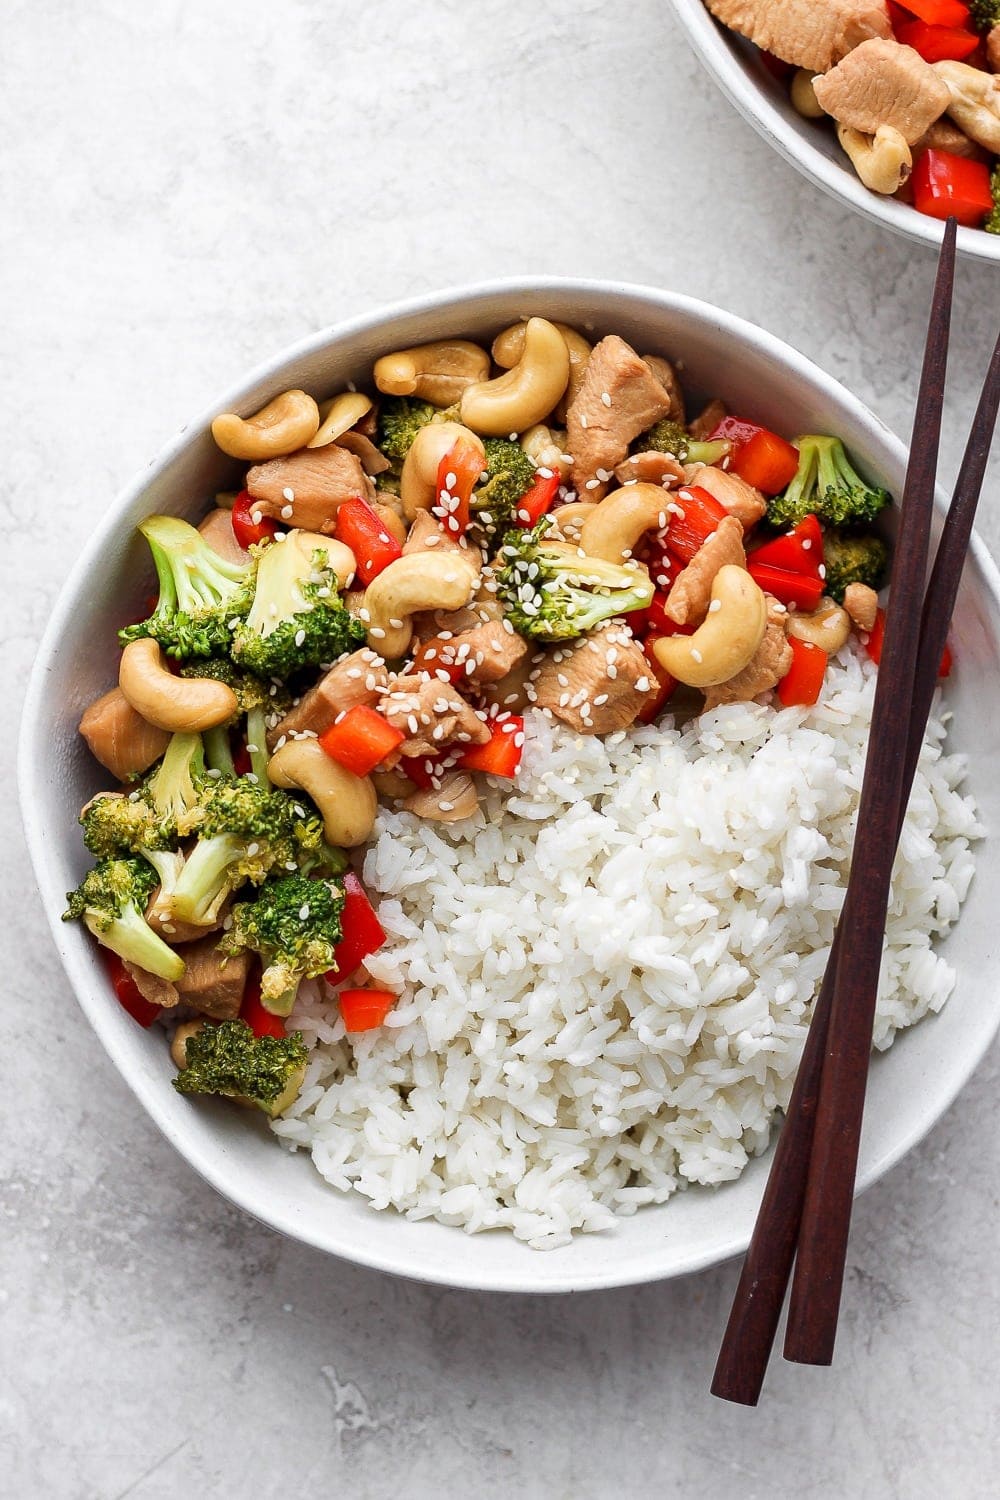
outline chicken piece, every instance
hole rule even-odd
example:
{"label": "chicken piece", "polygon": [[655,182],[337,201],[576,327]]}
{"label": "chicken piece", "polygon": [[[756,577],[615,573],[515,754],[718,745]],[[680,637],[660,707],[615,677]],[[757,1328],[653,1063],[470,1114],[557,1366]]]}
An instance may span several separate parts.
{"label": "chicken piece", "polygon": [[1000,77],[967,63],[946,59],[933,65],[935,74],[948,87],[949,97],[947,111],[954,122],[975,142],[992,154],[1000,157]]}
{"label": "chicken piece", "polygon": [[124,960],[124,967],[141,994],[148,1002],[165,1010],[175,1008],[179,1002],[179,994],[175,984],[149,972],[129,960]]}
{"label": "chicken piece", "polygon": [[233,528],[231,511],[223,508],[215,508],[208,513],[199,525],[197,529],[216,553],[228,562],[244,565],[250,563],[250,554],[241,546],[236,537]]}
{"label": "chicken piece", "polygon": [[391,725],[407,736],[397,752],[404,757],[435,755],[445,746],[454,742],[482,744],[490,740],[490,730],[473,708],[451,685],[424,673],[409,673],[393,677],[381,701],[380,712]]}
{"label": "chicken piece", "polygon": [[674,368],[667,359],[656,355],[644,355],[643,360],[658,382],[662,385],[670,399],[670,406],[667,417],[683,426],[686,420],[685,400],[683,391]]}
{"label": "chicken piece", "polygon": [[402,549],[403,555],[432,550],[440,553],[446,551],[461,558],[478,579],[482,569],[482,554],[478,546],[448,536],[430,511],[420,510],[411,525]]}
{"label": "chicken piece", "polygon": [[878,606],[878,597],[876,591],[865,584],[855,582],[848,585],[844,592],[843,607],[858,630],[868,632],[874,628],[876,622]]}
{"label": "chicken piece", "polygon": [[670,589],[665,606],[665,613],[679,625],[699,624],[705,619],[711,600],[712,583],[720,569],[726,565],[747,566],[743,544],[743,529],[739,521],[732,516],[726,516],[719,524],[715,532],[708,537],[677,577]]}
{"label": "chicken piece", "polygon": [[[528,654],[528,643],[502,619],[491,619],[442,640],[437,650],[442,666],[458,664],[463,667],[464,681],[477,688],[504,679]],[[426,655],[420,659],[422,666],[427,660]],[[427,662],[430,671],[435,663]]]}
{"label": "chicken piece", "polygon": [[335,529],[337,509],[348,498],[359,496],[372,501],[375,491],[358,458],[335,443],[315,450],[303,449],[293,454],[253,466],[247,474],[246,487],[256,503],[253,511],[310,532],[331,535]]}
{"label": "chicken piece", "polygon": [[773,596],[765,595],[767,606],[767,623],[764,636],[756,653],[747,666],[728,681],[706,688],[704,710],[708,711],[724,703],[750,701],[776,685],[787,673],[792,665],[793,651],[784,634],[788,611]]}
{"label": "chicken piece", "polygon": [[192,942],[221,927],[231,904],[227,901],[210,927],[182,921],[173,917],[168,910],[162,911],[156,906],[161,892],[158,885],[152,893],[145,914],[148,925],[171,946]]}
{"label": "chicken piece", "polygon": [[728,414],[725,403],[715,397],[705,406],[700,414],[688,424],[688,434],[695,441],[706,441],[718,425]]}
{"label": "chicken piece", "polygon": [[814,80],[816,98],[826,112],[839,122],[872,136],[879,126],[888,126],[898,131],[910,146],[945,112],[950,100],[948,87],[931,66],[913,49],[891,40],[875,39],[861,43],[827,74]]}
{"label": "chicken piece", "polygon": [[124,782],[145,771],[165,753],[171,734],[148,723],[128,702],[119,688],[115,687],[90,704],[81,717],[79,731],[95,758],[112,773],[116,780]]}
{"label": "chicken piece", "polygon": [[684,471],[685,483],[706,490],[740,523],[744,531],[748,531],[767,511],[766,501],[761,492],[734,473],[724,470],[713,465],[687,465]]}
{"label": "chicken piece", "polygon": [[403,800],[403,807],[425,819],[450,823],[460,821],[472,815],[478,809],[478,797],[473,779],[466,772],[452,771],[443,775],[439,788],[419,789]]}
{"label": "chicken piece", "polygon": [[371,705],[377,703],[390,681],[383,659],[366,646],[337,662],[267,733],[268,748],[272,751],[285,739],[306,734],[320,735],[333,724],[339,714],[359,704]]}
{"label": "chicken piece", "polygon": [[336,445],[353,454],[358,458],[366,474],[376,476],[383,473],[392,466],[368,436],[356,430],[350,430],[336,439]]}
{"label": "chicken piece", "polygon": [[986,36],[986,53],[988,65],[993,72],[1000,73],[1000,24],[993,27]]}
{"label": "chicken piece", "polygon": [[219,952],[217,936],[211,934],[194,943],[187,944],[178,950],[185,961],[185,971],[175,983],[180,1001],[200,1013],[219,1020],[233,1019],[238,1016],[254,956],[247,951],[233,956]]}
{"label": "chicken piece", "polygon": [[575,642],[546,653],[531,685],[536,706],[549,709],[553,715],[581,734],[605,735],[627,727],[636,720],[652,687],[649,665],[641,648],[628,630],[611,622]]}
{"label": "chicken piece", "polygon": [[531,678],[545,660],[544,653],[530,648],[515,667],[502,678],[483,685],[481,696],[485,702],[506,710],[519,713],[532,704],[534,689]]}
{"label": "chicken piece", "polygon": [[645,482],[662,484],[666,488],[672,487],[684,481],[684,470],[678,460],[671,455],[655,450],[646,451],[632,455],[615,467],[614,474],[621,484],[632,482]]}
{"label": "chicken piece", "polygon": [[[912,146],[912,154],[915,160],[926,148],[944,151],[972,160],[989,161],[989,154],[975,142],[955,123],[946,117],[942,117],[931,125],[921,138]],[[904,187],[911,186],[910,179]]]}
{"label": "chicken piece", "polygon": [[885,0],[706,0],[709,9],[720,22],[747,37],[759,47],[790,63],[815,73],[824,73],[860,44],[871,38],[890,38],[892,33]]}
{"label": "chicken piece", "polygon": [[567,411],[567,445],[573,458],[572,481],[581,500],[601,498],[616,466],[626,458],[631,441],[670,411],[670,395],[634,350],[618,336],[610,335],[595,345],[580,385]]}

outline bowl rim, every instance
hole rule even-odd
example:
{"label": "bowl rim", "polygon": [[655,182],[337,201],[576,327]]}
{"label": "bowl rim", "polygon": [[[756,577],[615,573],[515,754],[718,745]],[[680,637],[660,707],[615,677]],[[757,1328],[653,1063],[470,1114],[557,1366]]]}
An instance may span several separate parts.
{"label": "bowl rim", "polygon": [[[854,174],[831,160],[801,131],[792,127],[740,63],[723,25],[714,19],[703,0],[670,0],[677,18],[707,72],[747,122],[789,163],[830,196],[848,203],[854,210],[914,242],[936,247],[941,245],[944,223],[919,213],[913,206],[870,192]],[[987,263],[1000,263],[1000,237],[975,229],[959,226],[956,245],[960,254]]]}
{"label": "bowl rim", "polygon": [[[684,1264],[652,1272],[640,1267],[619,1271],[611,1254],[599,1271],[540,1280],[524,1262],[485,1281],[470,1255],[468,1272],[439,1272],[435,1265],[402,1266],[392,1252],[355,1243],[349,1233],[314,1227],[291,1212],[283,1212],[230,1182],[223,1152],[209,1153],[176,1138],[157,1090],[147,1091],[127,1063],[111,1020],[110,996],[97,992],[79,966],[79,935],[62,923],[57,907],[54,857],[48,853],[41,797],[34,794],[42,760],[37,755],[49,665],[70,629],[73,605],[86,575],[127,512],[156,475],[204,433],[219,410],[238,410],[248,394],[290,365],[335,343],[391,326],[398,319],[429,313],[459,315],[464,307],[500,297],[516,308],[520,297],[547,293],[597,299],[624,295],[712,325],[720,341],[730,334],[769,358],[787,379],[801,378],[855,414],[905,466],[906,446],[858,397],[790,344],[741,317],[698,298],[637,283],[551,276],[503,278],[451,286],[388,304],[313,332],[262,360],[166,442],[154,458],[119,491],[65,579],[39,643],[25,695],[18,742],[17,781],[26,842],[52,938],[77,1001],[126,1085],[168,1142],[211,1187],[249,1215],[290,1238],[369,1269],[459,1289],[534,1294],[557,1294],[645,1284],[699,1271],[745,1252],[750,1235],[734,1232],[724,1245],[689,1255]],[[980,1063],[1000,1025],[1000,1009],[993,1030],[966,1059],[965,1066],[934,1114],[860,1169],[856,1192],[863,1192],[908,1153],[945,1113]],[[1000,621],[1000,573],[982,539],[974,531],[969,550],[996,617]],[[946,504],[939,490],[935,504],[941,512]]]}

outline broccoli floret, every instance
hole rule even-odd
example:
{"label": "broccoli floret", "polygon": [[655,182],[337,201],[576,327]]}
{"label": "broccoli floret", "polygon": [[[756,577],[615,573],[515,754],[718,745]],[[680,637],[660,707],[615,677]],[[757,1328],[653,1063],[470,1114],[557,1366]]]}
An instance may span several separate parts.
{"label": "broccoli floret", "polygon": [[428,402],[406,397],[382,397],[380,401],[377,428],[377,446],[398,472],[420,428],[432,421],[439,415],[439,409]]}
{"label": "broccoli floret", "polygon": [[470,504],[474,519],[488,536],[501,533],[511,525],[518,502],[536,481],[535,465],[518,443],[502,438],[485,438],[484,443],[486,458],[486,477],[472,493]]}
{"label": "broccoli floret", "polygon": [[99,860],[154,850],[169,849],[176,841],[175,826],[167,819],[161,819],[140,790],[129,793],[109,792],[99,794],[84,808],[80,816],[85,847]]}
{"label": "broccoli floret", "polygon": [[252,549],[257,555],[256,581],[251,609],[245,620],[238,621],[233,637],[232,654],[238,664],[261,677],[284,680],[306,668],[330,662],[365,643],[365,627],[350,615],[339,596],[337,576],[328,565],[328,554],[321,549],[324,539],[306,532],[292,530],[283,542],[274,542]]}
{"label": "broccoli floret", "polygon": [[825,593],[841,604],[848,585],[855,582],[867,585],[877,591],[884,583],[888,559],[888,548],[883,539],[871,533],[845,534],[831,528],[823,534],[823,551],[826,574],[824,587]]}
{"label": "broccoli floret", "polygon": [[972,22],[981,31],[988,32],[994,27],[1000,25],[1000,0],[967,0]]}
{"label": "broccoli floret", "polygon": [[146,923],[144,913],[150,897],[158,881],[158,874],[144,858],[104,858],[90,871],[76,890],[67,893],[68,906],[62,920],[82,920],[99,942],[121,957],[168,981],[176,981],[184,972],[186,963]]}
{"label": "broccoli floret", "polygon": [[869,485],[855,471],[840,440],[829,436],[806,435],[794,440],[800,456],[797,472],[785,490],[768,501],[767,522],[776,527],[794,526],[813,513],[824,525],[837,526],[871,523],[886,505],[891,504],[891,497],[885,489]]}
{"label": "broccoli floret", "polygon": [[188,856],[172,895],[172,912],[179,920],[205,926],[212,924],[228,896],[245,883],[260,885],[275,868],[290,869],[320,861],[325,845],[321,820],[287,793],[267,789],[246,778],[218,778],[206,794],[196,847]]}
{"label": "broccoli floret", "polygon": [[205,1025],[185,1042],[186,1065],[173,1081],[174,1089],[183,1094],[216,1094],[251,1102],[273,1119],[288,1108],[298,1094],[304,1075],[308,1053],[300,1032],[285,1037],[257,1036],[243,1020],[228,1020],[214,1025]]}
{"label": "broccoli floret", "polygon": [[729,452],[731,445],[726,439],[710,442],[698,441],[691,438],[682,424],[666,418],[660,420],[638,438],[632,445],[633,452],[657,451],[673,456],[681,463],[692,463],[716,464]]}
{"label": "broccoli floret", "polygon": [[239,902],[232,908],[233,924],[219,946],[233,954],[248,949],[260,955],[265,965],[261,982],[261,997],[266,1009],[285,1017],[291,1012],[301,979],[320,975],[334,966],[336,945],[342,937],[341,914],[345,895],[339,882],[290,875],[265,884],[253,902]]}
{"label": "broccoli floret", "polygon": [[234,621],[247,613],[251,600],[251,566],[228,561],[217,554],[194,528],[186,522],[170,516],[151,516],[138,527],[149,543],[159,581],[159,599],[153,614],[146,620],[119,631],[121,645],[143,637],[153,637],[169,655],[182,659],[223,654],[229,652]]}
{"label": "broccoli floret", "polygon": [[[984,223],[984,229],[990,233],[1000,235],[1000,161],[998,161],[991,174],[990,182],[993,201],[993,206]],[[1000,18],[995,24],[1000,25]]]}
{"label": "broccoli floret", "polygon": [[499,596],[514,630],[528,639],[551,642],[579,637],[609,618],[647,607],[653,598],[654,587],[644,572],[580,554],[577,548],[545,538],[552,520],[545,516],[534,528],[506,533],[500,553],[501,566],[497,576]]}
{"label": "broccoli floret", "polygon": [[191,733],[174,733],[163,757],[147,778],[142,789],[143,796],[163,825],[169,827],[177,837],[185,837],[196,827],[202,816],[202,803],[206,785],[204,746],[200,735]]}
{"label": "broccoli floret", "polygon": [[[252,770],[262,785],[268,785],[266,736],[269,718],[274,722],[291,707],[291,693],[274,682],[268,683],[251,672],[240,670],[229,658],[218,658],[190,665],[182,669],[181,676],[209,677],[226,683],[235,693],[239,710],[233,721],[246,717],[246,737]],[[206,759],[210,767],[229,775],[235,775],[227,724],[204,732]]]}

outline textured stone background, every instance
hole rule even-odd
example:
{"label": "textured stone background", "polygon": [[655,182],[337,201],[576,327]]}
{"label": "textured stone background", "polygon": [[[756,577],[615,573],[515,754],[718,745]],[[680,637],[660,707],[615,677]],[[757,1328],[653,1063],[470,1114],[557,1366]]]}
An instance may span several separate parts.
{"label": "textured stone background", "polygon": [[[4,701],[10,723],[55,591],[109,498],[179,425],[252,362],[320,325],[424,288],[506,273],[561,272],[653,282],[717,301],[782,335],[846,382],[905,434],[934,258],[843,213],[771,154],[714,90],[660,0],[613,6],[593,0],[373,0],[366,6],[311,1],[7,0],[0,57],[4,461],[0,475]],[[997,1051],[927,1141],[858,1205],[837,1363],[830,1373],[776,1365],[757,1413],[718,1405],[706,1391],[737,1271],[733,1265],[668,1285],[568,1300],[493,1299],[408,1285],[326,1260],[261,1228],[211,1194],[145,1120],[72,1002],[33,895],[12,796],[2,812],[6,1027],[0,1063],[0,1496],[79,1500],[309,1496],[698,1497],[977,1499],[996,1494]],[[1000,305],[996,268],[961,268],[945,461],[949,477]],[[982,528],[998,544],[997,469]]]}

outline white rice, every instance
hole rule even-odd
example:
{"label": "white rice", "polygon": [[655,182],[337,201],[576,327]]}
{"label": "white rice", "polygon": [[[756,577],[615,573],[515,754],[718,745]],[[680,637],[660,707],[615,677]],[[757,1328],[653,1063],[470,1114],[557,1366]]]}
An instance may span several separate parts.
{"label": "white rice", "polygon": [[[292,1019],[315,1047],[298,1103],[274,1128],[287,1144],[305,1147],[328,1182],[417,1219],[430,1216],[471,1231],[502,1225],[536,1248],[566,1243],[574,1230],[599,1230],[688,1184],[732,1181],[767,1144],[774,1118],[787,1102],[843,894],[863,765],[875,672],[866,658],[849,646],[829,670],[822,703],[811,711],[748,704],[725,706],[676,730],[669,722],[602,739],[579,736],[532,712],[518,787],[491,785],[475,818],[449,827],[383,809],[362,871],[390,940],[367,965],[373,979],[402,995],[383,1029],[347,1041],[325,985],[308,986]],[[960,793],[964,761],[942,753],[946,715],[931,721],[896,866],[874,1041],[878,1048],[948,999],[955,976],[931,945],[956,919],[974,870],[970,842],[981,834],[971,799]]]}

